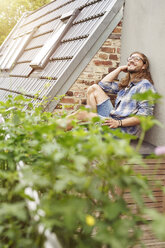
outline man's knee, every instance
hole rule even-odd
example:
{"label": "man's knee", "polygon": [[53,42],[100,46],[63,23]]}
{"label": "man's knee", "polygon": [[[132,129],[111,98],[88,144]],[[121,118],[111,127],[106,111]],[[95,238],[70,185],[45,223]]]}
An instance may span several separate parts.
{"label": "man's knee", "polygon": [[98,84],[94,84],[92,85],[88,88],[87,93],[88,94],[95,93],[93,92],[100,91],[101,90],[100,86]]}

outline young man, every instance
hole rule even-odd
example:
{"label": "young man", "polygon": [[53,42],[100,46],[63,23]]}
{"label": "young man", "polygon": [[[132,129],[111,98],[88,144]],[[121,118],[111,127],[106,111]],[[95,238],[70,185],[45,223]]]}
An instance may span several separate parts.
{"label": "young man", "polygon": [[[89,120],[95,116],[99,116],[104,119],[104,125],[110,126],[108,128],[118,128],[120,127],[122,131],[134,135],[138,135],[140,131],[139,125],[141,121],[135,116],[144,116],[153,115],[153,110],[154,106],[149,104],[147,100],[141,101],[137,101],[131,97],[137,93],[143,93],[146,91],[151,90],[155,92],[152,79],[149,70],[149,63],[147,58],[144,54],[137,52],[133,52],[128,58],[127,65],[121,66],[116,69],[112,72],[105,76],[100,82],[89,87],[87,94],[87,103],[95,113],[89,113],[85,111],[79,111],[67,117],[69,121],[73,118],[83,121]],[[111,102],[107,93],[111,93],[116,94],[115,106],[113,107]],[[118,76],[121,72],[126,72],[126,77],[119,82],[113,82]]]}

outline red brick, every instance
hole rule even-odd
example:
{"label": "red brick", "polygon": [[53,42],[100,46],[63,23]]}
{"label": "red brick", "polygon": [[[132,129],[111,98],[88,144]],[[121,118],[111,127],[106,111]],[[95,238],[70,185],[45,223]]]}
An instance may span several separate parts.
{"label": "red brick", "polygon": [[109,57],[109,59],[115,60],[119,60],[118,59],[117,55],[111,54]]}
{"label": "red brick", "polygon": [[85,80],[81,80],[80,79],[79,84],[86,84],[87,81]]}
{"label": "red brick", "polygon": [[103,61],[95,60],[94,63],[96,66],[102,66],[100,65],[107,66],[111,66],[112,64],[112,62],[110,61]]}
{"label": "red brick", "polygon": [[60,103],[64,103],[75,104],[76,103],[74,99],[72,98],[63,98],[60,102]]}
{"label": "red brick", "polygon": [[117,48],[117,53],[120,54],[120,48]]}
{"label": "red brick", "polygon": [[73,96],[73,92],[71,91],[69,91],[65,94],[68,96]]}
{"label": "red brick", "polygon": [[88,74],[87,77],[89,78],[93,78],[95,76],[92,74]]}
{"label": "red brick", "polygon": [[112,33],[109,37],[112,39],[120,39],[121,38],[121,34],[116,33]]}
{"label": "red brick", "polygon": [[112,42],[109,38],[104,44],[104,46],[111,46],[112,44]]}
{"label": "red brick", "polygon": [[102,47],[101,50],[102,52],[109,53],[115,53],[116,49],[115,48],[107,47]]}
{"label": "red brick", "polygon": [[121,28],[117,27],[112,31],[115,33],[121,33]]}
{"label": "red brick", "polygon": [[[82,80],[81,83],[86,85],[89,86],[95,83],[95,81],[91,80],[93,81],[88,80],[90,81],[84,80]],[[85,89],[87,89],[86,87]]]}
{"label": "red brick", "polygon": [[122,19],[118,24],[119,27],[122,27]]}
{"label": "red brick", "polygon": [[108,55],[104,53],[100,53],[99,56],[100,59],[107,60],[108,59]]}

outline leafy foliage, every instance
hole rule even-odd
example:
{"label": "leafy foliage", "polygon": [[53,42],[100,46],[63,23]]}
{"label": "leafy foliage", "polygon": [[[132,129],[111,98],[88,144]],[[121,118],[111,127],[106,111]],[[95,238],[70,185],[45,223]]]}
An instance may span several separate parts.
{"label": "leafy foliage", "polygon": [[[122,134],[118,131],[111,131],[105,126],[99,125],[99,119],[95,118],[91,123],[86,126],[76,124],[72,130],[67,132],[59,126],[56,115],[43,112],[41,106],[35,107],[20,95],[14,99],[10,97],[6,103],[1,102],[0,111],[6,121],[0,125],[0,231],[1,247],[29,247],[38,248],[44,247],[45,233],[39,231],[39,225],[43,225],[47,229],[56,234],[64,248],[85,248],[90,247],[129,248],[138,243],[141,236],[140,223],[145,223],[143,195],[152,196],[146,177],[134,172],[132,164],[137,163],[143,165],[142,157],[130,146],[130,136]],[[35,200],[26,193],[29,187],[37,191],[40,197],[39,205],[31,211],[26,202]],[[124,191],[130,191],[134,204],[131,209],[124,197]],[[21,160],[25,165],[21,170],[21,174],[16,168]],[[63,121],[65,125],[65,117]]]}
{"label": "leafy foliage", "polygon": [[42,6],[50,2],[50,0],[6,0],[4,1],[0,0],[0,11],[1,9],[0,18],[0,45],[12,29],[24,12],[31,11],[37,9]]}

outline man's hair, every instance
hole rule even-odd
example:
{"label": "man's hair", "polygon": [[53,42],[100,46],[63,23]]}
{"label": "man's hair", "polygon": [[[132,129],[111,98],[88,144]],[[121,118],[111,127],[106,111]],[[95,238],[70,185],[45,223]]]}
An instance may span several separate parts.
{"label": "man's hair", "polygon": [[[155,84],[154,83],[151,76],[149,69],[149,63],[148,58],[142,53],[138,52],[134,52],[129,56],[132,56],[134,54],[138,54],[142,57],[145,67],[145,69],[142,69],[142,71],[136,74],[136,75],[133,79],[132,81],[135,83],[136,83],[142,80],[142,79],[146,79],[150,81],[151,84]],[[130,72],[128,72],[125,77],[126,78],[121,79],[120,84],[119,82],[119,87],[120,89],[124,88],[128,86],[130,82]]]}

